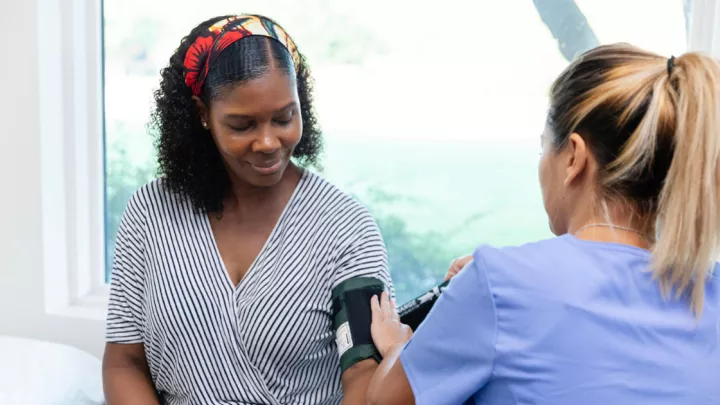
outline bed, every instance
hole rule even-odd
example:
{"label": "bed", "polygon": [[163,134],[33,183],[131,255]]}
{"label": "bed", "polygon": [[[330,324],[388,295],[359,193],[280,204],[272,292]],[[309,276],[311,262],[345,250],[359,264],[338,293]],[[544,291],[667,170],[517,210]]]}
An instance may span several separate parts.
{"label": "bed", "polygon": [[101,363],[99,359],[74,347],[43,341],[0,335],[0,405],[89,405],[104,404],[101,375]]}

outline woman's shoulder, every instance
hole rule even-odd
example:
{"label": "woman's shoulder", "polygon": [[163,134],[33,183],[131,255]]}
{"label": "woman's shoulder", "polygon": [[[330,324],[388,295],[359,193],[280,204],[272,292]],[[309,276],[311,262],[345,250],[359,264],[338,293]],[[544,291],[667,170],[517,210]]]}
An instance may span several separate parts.
{"label": "woman's shoulder", "polygon": [[158,208],[165,208],[170,205],[187,204],[187,199],[173,191],[169,188],[164,178],[160,177],[152,180],[139,187],[131,196],[127,204],[127,209],[143,210],[146,214],[150,210],[154,211]]}
{"label": "woman's shoulder", "polygon": [[328,221],[341,222],[347,220],[356,223],[361,223],[367,221],[375,223],[367,207],[355,198],[327,180],[320,175],[306,170],[303,189],[304,198],[310,203],[305,205],[306,209],[311,210],[316,210],[319,218]]}

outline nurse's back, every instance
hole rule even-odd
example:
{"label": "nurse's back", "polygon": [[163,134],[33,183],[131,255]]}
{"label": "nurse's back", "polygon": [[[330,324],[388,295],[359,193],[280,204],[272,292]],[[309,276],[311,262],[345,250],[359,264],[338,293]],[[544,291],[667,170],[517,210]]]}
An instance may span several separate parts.
{"label": "nurse's back", "polygon": [[580,56],[553,84],[539,173],[544,203],[556,239],[516,248],[497,250],[482,247],[475,254],[477,271],[485,271],[494,304],[498,331],[493,375],[484,391],[505,380],[518,403],[547,404],[664,404],[683,405],[720,404],[720,370],[717,260],[720,256],[720,69],[713,59],[694,52],[668,59],[625,44],[599,47]]}
{"label": "nurse's back", "polygon": [[702,318],[698,319],[688,309],[687,300],[665,300],[650,271],[650,252],[627,245],[586,241],[567,235],[555,239],[515,248],[496,249],[484,247],[476,250],[476,262],[465,270],[486,278],[490,293],[494,296],[497,324],[493,376],[488,383],[475,397],[479,404],[535,404],[539,405],[606,404],[708,405],[720,403],[720,384],[717,379],[720,368],[720,279],[714,277],[707,281]]}

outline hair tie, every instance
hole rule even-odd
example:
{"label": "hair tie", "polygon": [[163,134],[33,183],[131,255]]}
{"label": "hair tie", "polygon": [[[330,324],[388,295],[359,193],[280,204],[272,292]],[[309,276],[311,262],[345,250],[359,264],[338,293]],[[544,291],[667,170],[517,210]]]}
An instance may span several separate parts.
{"label": "hair tie", "polygon": [[297,72],[299,66],[300,58],[295,44],[283,28],[270,20],[261,16],[253,15],[240,15],[221,20],[209,28],[206,34],[201,34],[190,47],[185,55],[184,64],[185,83],[192,91],[195,96],[199,96],[211,66],[223,50],[236,41],[251,36],[263,36],[271,38],[283,44],[291,55]]}
{"label": "hair tie", "polygon": [[676,57],[672,56],[667,60],[667,69],[668,75],[671,75],[674,67],[675,65],[675,58]]}

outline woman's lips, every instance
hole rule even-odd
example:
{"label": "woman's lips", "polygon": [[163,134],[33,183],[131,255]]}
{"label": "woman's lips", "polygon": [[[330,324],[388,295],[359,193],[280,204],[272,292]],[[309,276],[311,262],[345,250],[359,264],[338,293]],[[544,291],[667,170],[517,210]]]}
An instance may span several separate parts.
{"label": "woman's lips", "polygon": [[250,163],[252,169],[261,175],[266,176],[274,174],[281,168],[283,160],[281,159],[273,162],[269,162],[256,165],[257,164]]}

